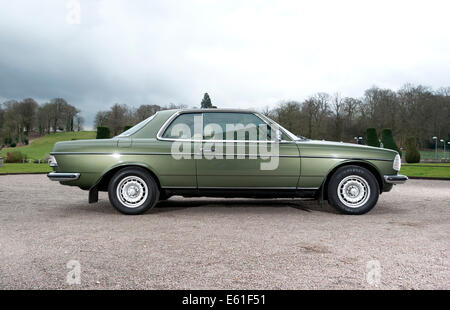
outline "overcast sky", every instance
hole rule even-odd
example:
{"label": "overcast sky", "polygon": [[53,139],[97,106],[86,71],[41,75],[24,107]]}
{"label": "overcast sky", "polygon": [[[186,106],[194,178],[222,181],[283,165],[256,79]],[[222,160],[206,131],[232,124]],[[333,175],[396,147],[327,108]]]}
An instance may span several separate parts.
{"label": "overcast sky", "polygon": [[[55,97],[63,97],[70,103],[80,108],[89,128],[97,111],[106,109],[117,102],[137,107],[142,104],[185,104],[189,106],[199,105],[204,92],[208,92],[214,104],[220,107],[260,108],[275,105],[282,100],[302,100],[319,91],[333,93],[338,91],[344,96],[361,96],[364,90],[374,85],[397,89],[407,82],[435,87],[450,86],[450,6],[447,1],[307,1],[184,0],[180,1],[122,0],[37,0],[20,1],[0,0],[0,100],[34,98],[41,103]],[[77,2],[82,10],[78,18]]]}

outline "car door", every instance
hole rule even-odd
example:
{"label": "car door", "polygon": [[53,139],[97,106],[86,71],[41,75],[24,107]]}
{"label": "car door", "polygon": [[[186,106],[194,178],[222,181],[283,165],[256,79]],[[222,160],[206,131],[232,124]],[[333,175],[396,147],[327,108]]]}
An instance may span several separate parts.
{"label": "car door", "polygon": [[[219,188],[242,189],[259,189],[272,188],[295,189],[298,182],[300,171],[300,164],[299,151],[295,142],[287,141],[279,143],[260,138],[260,129],[262,125],[267,127],[267,123],[254,113],[248,112],[216,112],[203,112],[203,127],[202,158],[196,160],[198,189]],[[269,127],[268,134],[270,139],[271,132]],[[256,127],[256,137],[253,131]]]}

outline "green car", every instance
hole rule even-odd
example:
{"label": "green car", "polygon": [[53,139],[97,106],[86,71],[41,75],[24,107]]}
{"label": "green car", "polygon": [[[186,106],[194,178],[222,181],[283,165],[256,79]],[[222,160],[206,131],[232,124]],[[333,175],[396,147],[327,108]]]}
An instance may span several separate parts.
{"label": "green car", "polygon": [[374,208],[381,193],[390,191],[394,184],[403,183],[409,178],[399,174],[401,159],[397,152],[387,149],[351,144],[311,140],[296,136],[267,117],[254,111],[230,109],[196,109],[190,110],[171,110],[161,111],[112,139],[58,142],[53,148],[49,162],[54,171],[48,174],[49,178],[64,185],[77,186],[84,190],[89,190],[89,203],[98,202],[98,191],[107,191],[112,205],[123,214],[140,214],[154,207],[157,202],[175,195],[190,197],[208,196],[213,197],[235,197],[272,198],[303,197],[325,200],[341,212],[347,214],[363,214]]}

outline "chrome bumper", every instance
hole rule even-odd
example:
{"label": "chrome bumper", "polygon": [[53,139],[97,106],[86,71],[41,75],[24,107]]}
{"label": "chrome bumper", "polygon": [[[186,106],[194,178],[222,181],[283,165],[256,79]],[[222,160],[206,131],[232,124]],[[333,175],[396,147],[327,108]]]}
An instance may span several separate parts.
{"label": "chrome bumper", "polygon": [[405,183],[408,179],[408,177],[403,175],[386,175],[385,174],[384,179],[386,183],[395,184],[401,184]]}
{"label": "chrome bumper", "polygon": [[55,181],[71,181],[78,180],[80,176],[80,173],[62,173],[52,172],[47,175],[50,180]]}

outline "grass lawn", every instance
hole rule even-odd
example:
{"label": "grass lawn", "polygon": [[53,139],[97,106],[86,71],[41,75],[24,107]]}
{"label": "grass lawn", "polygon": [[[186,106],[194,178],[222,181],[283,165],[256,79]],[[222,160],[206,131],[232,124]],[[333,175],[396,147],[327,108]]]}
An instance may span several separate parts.
{"label": "grass lawn", "polygon": [[409,163],[405,163],[401,165],[407,166],[424,167],[446,167],[450,168],[450,163],[412,163],[414,164]]}
{"label": "grass lawn", "polygon": [[427,177],[446,178],[450,178],[450,164],[442,163],[428,163],[430,164],[422,163],[415,164],[406,164],[402,165],[401,169],[400,174],[403,174],[407,176],[416,177]]}
{"label": "grass lawn", "polygon": [[5,166],[4,167],[0,167],[0,175],[2,174],[13,173],[30,173],[47,172],[51,172],[52,170],[50,166],[46,163],[45,164],[23,163],[7,163],[3,165]]}
{"label": "grass lawn", "polygon": [[[421,159],[435,159],[435,151],[433,150],[420,150]],[[450,150],[447,150],[445,154],[441,146],[438,149],[438,153],[437,155],[438,159],[449,158],[450,158]],[[402,156],[404,158],[406,153],[404,150]]]}
{"label": "grass lawn", "polygon": [[61,141],[67,141],[75,139],[78,140],[95,139],[97,133],[93,131],[82,131],[80,132],[67,132],[62,133],[50,134],[43,136],[43,137],[32,140],[29,145],[20,147],[10,148],[5,148],[1,150],[0,156],[5,158],[7,153],[11,151],[20,151],[24,154],[26,154],[28,159],[44,159],[51,151],[55,143]]}

